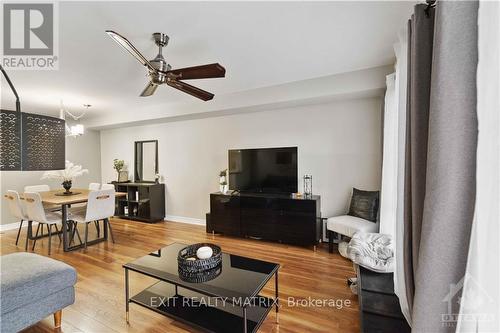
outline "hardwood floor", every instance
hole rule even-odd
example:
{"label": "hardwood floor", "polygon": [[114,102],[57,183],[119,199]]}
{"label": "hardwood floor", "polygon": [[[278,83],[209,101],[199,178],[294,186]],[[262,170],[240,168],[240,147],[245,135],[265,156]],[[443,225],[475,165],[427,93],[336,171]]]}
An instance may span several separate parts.
{"label": "hardwood floor", "polygon": [[[346,284],[346,278],[355,275],[351,262],[336,254],[329,254],[326,244],[320,245],[315,253],[312,249],[268,242],[206,234],[204,227],[200,226],[171,222],[148,224],[118,219],[111,219],[116,243],[102,243],[88,247],[87,251],[82,250],[64,253],[57,237],[53,238],[51,257],[64,262],[75,267],[78,273],[75,303],[63,310],[61,330],[54,330],[52,315],[23,332],[197,332],[191,327],[133,304],[130,305],[130,326],[125,322],[124,277],[122,265],[137,258],[173,242],[192,243],[208,241],[218,244],[226,252],[279,263],[281,267],[280,272],[280,323],[276,325],[274,310],[270,313],[258,332],[359,332],[359,319],[357,297],[352,294]],[[24,250],[25,228],[21,235],[19,245],[15,246],[16,230],[0,233],[1,255]],[[340,302],[346,300],[351,304],[340,309],[329,304],[323,307],[315,306],[293,307],[286,303],[289,297],[305,300],[314,299],[331,299]],[[130,272],[131,295],[152,284],[154,279]],[[35,252],[47,256],[47,238],[37,242]],[[272,279],[264,289],[263,295],[274,296],[274,284]]]}

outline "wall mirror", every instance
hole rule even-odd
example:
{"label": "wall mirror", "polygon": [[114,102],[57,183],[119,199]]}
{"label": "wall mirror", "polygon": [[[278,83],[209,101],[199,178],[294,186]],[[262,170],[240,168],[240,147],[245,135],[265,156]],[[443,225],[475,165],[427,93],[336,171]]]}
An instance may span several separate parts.
{"label": "wall mirror", "polygon": [[158,172],[158,140],[148,140],[146,141],[136,141],[135,144],[135,178],[134,176],[136,182],[156,182],[156,177],[155,177]]}

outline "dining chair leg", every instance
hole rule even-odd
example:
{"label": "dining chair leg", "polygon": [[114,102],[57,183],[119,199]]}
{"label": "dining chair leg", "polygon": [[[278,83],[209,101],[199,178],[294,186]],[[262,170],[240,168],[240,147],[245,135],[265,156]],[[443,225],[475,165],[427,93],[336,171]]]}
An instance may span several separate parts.
{"label": "dining chair leg", "polygon": [[40,228],[40,226],[43,224],[39,223],[37,227],[36,233],[35,237],[33,241],[32,251],[34,251],[34,250],[36,243]]}
{"label": "dining chair leg", "polygon": [[[70,234],[69,245],[71,245],[74,240],[75,233],[76,227],[76,225],[72,230],[70,227]],[[72,224],[74,222],[68,221],[68,224]]]}
{"label": "dining chair leg", "polygon": [[16,245],[17,247],[18,243],[19,238],[23,223],[23,221],[21,218],[20,224],[17,235],[16,240],[15,246]]}
{"label": "dining chair leg", "polygon": [[70,243],[74,242],[75,234],[78,238],[81,245],[82,243],[81,238],[79,234],[77,226],[77,222],[73,221],[71,221],[71,236],[69,244],[72,244]]}
{"label": "dining chair leg", "polygon": [[94,224],[96,228],[97,234],[97,238],[101,237],[100,236],[100,228],[99,221],[97,220],[93,222],[95,223]]}
{"label": "dining chair leg", "polygon": [[51,251],[51,246],[52,230],[52,224],[48,224],[47,226],[48,232],[48,254],[50,257]]}
{"label": "dining chair leg", "polygon": [[26,239],[25,248],[25,252],[28,252],[29,236],[29,230],[32,226],[32,222],[30,221],[28,221],[28,229],[26,233]]}
{"label": "dining chair leg", "polygon": [[87,248],[88,232],[88,223],[85,223],[85,232],[84,245],[85,251]]}
{"label": "dining chair leg", "polygon": [[114,237],[110,221],[111,220],[107,219],[105,221],[105,225],[107,225],[109,229],[110,235],[113,243],[115,243]]}
{"label": "dining chair leg", "polygon": [[82,240],[80,236],[79,232],[77,228],[77,224],[75,221],[75,228],[76,234],[80,243],[81,244],[82,244]]}
{"label": "dining chair leg", "polygon": [[54,225],[58,236],[60,243],[62,241],[60,232],[58,227],[56,226],[58,225]]}

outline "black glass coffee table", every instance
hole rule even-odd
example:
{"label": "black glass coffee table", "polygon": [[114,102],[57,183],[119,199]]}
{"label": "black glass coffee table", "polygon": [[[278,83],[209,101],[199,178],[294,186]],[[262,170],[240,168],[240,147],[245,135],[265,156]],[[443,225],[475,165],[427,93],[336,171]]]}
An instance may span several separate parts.
{"label": "black glass coffee table", "polygon": [[[221,270],[216,277],[208,281],[199,283],[188,282],[185,277],[180,276],[178,271],[177,254],[186,244],[174,243],[166,247],[124,265],[125,273],[126,313],[127,323],[129,319],[129,304],[134,303],[175,319],[187,323],[207,332],[256,332],[274,305],[276,313],[276,320],[278,320],[279,303],[278,290],[278,276],[279,264],[223,253]],[[129,297],[129,270],[160,280],[135,296]],[[275,298],[270,298],[258,295],[274,274],[275,278]]]}

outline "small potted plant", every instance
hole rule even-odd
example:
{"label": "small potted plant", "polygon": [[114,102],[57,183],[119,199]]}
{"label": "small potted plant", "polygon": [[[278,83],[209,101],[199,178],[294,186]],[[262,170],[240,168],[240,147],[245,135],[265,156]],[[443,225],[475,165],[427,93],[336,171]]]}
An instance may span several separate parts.
{"label": "small potted plant", "polygon": [[55,179],[63,181],[61,185],[65,188],[64,194],[69,195],[72,193],[70,190],[72,186],[72,181],[77,177],[81,176],[86,173],[88,173],[88,169],[84,169],[79,165],[75,165],[69,161],[65,161],[65,170],[46,171],[40,179]]}
{"label": "small potted plant", "polygon": [[220,171],[219,176],[219,178],[220,192],[225,194],[228,190],[228,185],[226,177],[227,177],[227,169]]}
{"label": "small potted plant", "polygon": [[113,164],[114,162],[114,169],[116,170],[117,174],[118,175],[117,180],[120,181],[120,172],[124,167],[124,160],[114,159]]}

